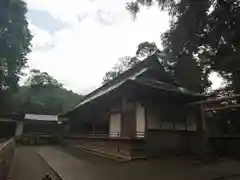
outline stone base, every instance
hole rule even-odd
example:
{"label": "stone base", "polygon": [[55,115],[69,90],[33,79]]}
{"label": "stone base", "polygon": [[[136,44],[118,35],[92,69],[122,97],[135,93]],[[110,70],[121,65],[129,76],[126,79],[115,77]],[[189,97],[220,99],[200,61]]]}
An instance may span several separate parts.
{"label": "stone base", "polygon": [[92,138],[83,137],[80,137],[76,138],[69,138],[63,141],[66,143],[77,148],[79,148],[85,150],[90,151],[97,154],[106,156],[107,157],[114,159],[129,160],[135,159],[144,158],[146,157],[145,148],[145,143],[144,139],[123,139],[117,138],[119,139],[111,138],[98,138],[90,137]]}

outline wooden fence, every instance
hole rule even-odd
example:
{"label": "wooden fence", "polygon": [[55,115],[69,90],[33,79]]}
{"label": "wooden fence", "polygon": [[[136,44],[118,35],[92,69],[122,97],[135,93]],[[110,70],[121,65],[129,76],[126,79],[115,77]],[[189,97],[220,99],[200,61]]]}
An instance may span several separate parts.
{"label": "wooden fence", "polygon": [[6,180],[8,178],[8,174],[12,160],[14,153],[15,141],[14,139],[10,139],[10,140],[2,142],[1,144],[0,142],[0,180]]}

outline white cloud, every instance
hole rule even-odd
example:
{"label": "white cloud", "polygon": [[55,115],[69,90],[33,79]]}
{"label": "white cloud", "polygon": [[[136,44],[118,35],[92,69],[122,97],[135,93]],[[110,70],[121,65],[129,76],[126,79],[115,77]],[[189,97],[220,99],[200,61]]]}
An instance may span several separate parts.
{"label": "white cloud", "polygon": [[29,23],[29,28],[31,32],[32,36],[33,34],[32,45],[32,50],[35,51],[35,49],[40,49],[48,47],[54,44],[54,42],[51,35],[48,31],[42,29],[34,25],[30,22]]}
{"label": "white cloud", "polygon": [[41,10],[46,11],[53,15],[55,18],[59,18],[63,21],[67,22],[68,23],[76,23],[78,18],[76,17],[79,15],[96,13],[98,9],[103,9],[115,12],[115,13],[124,12],[121,10],[125,9],[125,3],[127,2],[115,0],[67,0],[69,1],[63,0],[24,0],[28,3],[28,8]]}
{"label": "white cloud", "polygon": [[30,29],[35,36],[33,40],[33,51],[29,55],[29,68],[38,68],[42,71],[46,71],[64,84],[64,86],[80,93],[86,93],[100,85],[102,79],[106,71],[110,69],[119,57],[127,55],[134,55],[138,44],[144,41],[156,42],[159,46],[160,42],[160,36],[168,27],[168,16],[166,12],[160,12],[159,8],[155,7],[150,9],[144,9],[138,14],[137,18],[134,22],[130,14],[126,9],[124,1],[114,0],[54,0],[27,0],[28,8],[46,11],[56,18],[60,19],[70,25],[51,34],[48,32],[35,26],[30,23]]}

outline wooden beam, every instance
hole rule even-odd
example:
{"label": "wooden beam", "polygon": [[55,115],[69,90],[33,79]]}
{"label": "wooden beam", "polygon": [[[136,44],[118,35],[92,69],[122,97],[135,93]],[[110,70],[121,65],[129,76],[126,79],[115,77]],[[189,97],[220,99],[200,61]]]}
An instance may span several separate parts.
{"label": "wooden beam", "polygon": [[147,104],[145,100],[144,103],[144,111],[145,125],[145,134],[149,133],[148,132],[148,102]]}
{"label": "wooden beam", "polygon": [[230,108],[239,108],[240,106],[239,104],[235,105],[229,105],[221,107],[211,108],[204,108],[203,111],[211,111],[218,110],[222,110]]}
{"label": "wooden beam", "polygon": [[239,97],[240,97],[240,94],[235,94],[237,95],[222,97],[216,98],[212,98],[207,100],[201,101],[196,102],[187,104],[189,106],[200,104],[203,104],[212,102],[216,102],[220,101],[233,99]]}

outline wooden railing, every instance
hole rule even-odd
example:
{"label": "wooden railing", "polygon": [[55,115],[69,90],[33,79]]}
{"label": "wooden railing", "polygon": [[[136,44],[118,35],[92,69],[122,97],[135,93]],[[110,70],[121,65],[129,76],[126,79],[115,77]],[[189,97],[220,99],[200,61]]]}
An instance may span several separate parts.
{"label": "wooden railing", "polygon": [[6,180],[8,175],[9,170],[14,153],[15,141],[14,139],[11,139],[7,141],[1,143],[0,148],[0,180]]}
{"label": "wooden railing", "polygon": [[146,134],[145,132],[138,132],[132,133],[127,135],[120,132],[96,132],[94,133],[78,133],[70,134],[66,137],[76,137],[80,136],[85,137],[95,137],[116,138],[143,138],[147,135]]}
{"label": "wooden railing", "polygon": [[17,139],[17,142],[22,145],[48,145],[57,144],[61,143],[62,139],[62,136],[60,135],[52,135],[41,133],[33,133],[31,134],[25,134],[21,136],[20,135]]}

